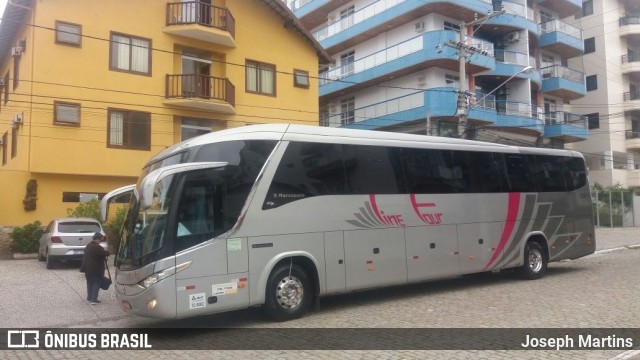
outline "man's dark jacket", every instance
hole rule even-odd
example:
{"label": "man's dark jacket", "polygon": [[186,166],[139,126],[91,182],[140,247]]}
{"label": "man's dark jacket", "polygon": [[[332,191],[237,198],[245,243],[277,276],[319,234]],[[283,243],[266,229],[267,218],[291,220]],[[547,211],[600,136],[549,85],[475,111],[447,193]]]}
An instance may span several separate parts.
{"label": "man's dark jacket", "polygon": [[92,241],[85,247],[83,260],[80,272],[84,272],[86,277],[100,277],[104,276],[105,268],[105,258],[109,256],[109,252],[105,250],[102,246]]}

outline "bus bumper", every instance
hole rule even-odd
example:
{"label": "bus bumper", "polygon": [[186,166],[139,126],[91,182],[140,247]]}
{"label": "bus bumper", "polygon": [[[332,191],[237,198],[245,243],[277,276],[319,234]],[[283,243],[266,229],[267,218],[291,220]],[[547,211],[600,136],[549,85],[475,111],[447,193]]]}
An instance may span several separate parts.
{"label": "bus bumper", "polygon": [[162,318],[176,318],[176,313],[175,278],[173,276],[162,280],[151,286],[148,289],[138,284],[129,285],[121,284],[116,284],[116,299],[121,309],[127,313],[145,317]]}

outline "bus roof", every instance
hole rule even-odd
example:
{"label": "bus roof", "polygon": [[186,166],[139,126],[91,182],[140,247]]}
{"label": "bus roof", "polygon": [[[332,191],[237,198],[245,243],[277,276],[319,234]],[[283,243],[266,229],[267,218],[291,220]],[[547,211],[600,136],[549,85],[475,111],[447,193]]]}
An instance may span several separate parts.
{"label": "bus roof", "polygon": [[446,137],[409,134],[393,132],[326,127],[291,124],[261,124],[227,129],[213,132],[189,139],[174,145],[162,151],[151,159],[150,163],[185,149],[210,143],[235,140],[276,140],[313,141],[329,143],[342,143],[398,146],[446,148],[461,150],[478,151],[490,151],[532,154],[542,154],[572,156],[583,157],[580,153],[568,150],[548,149],[529,147],[522,147],[478,141]]}

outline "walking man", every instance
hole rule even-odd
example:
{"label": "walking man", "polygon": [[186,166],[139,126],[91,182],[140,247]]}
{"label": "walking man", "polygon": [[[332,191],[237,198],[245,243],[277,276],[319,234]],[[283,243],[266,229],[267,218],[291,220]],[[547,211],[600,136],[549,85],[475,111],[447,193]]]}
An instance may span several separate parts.
{"label": "walking man", "polygon": [[103,234],[97,231],[93,236],[92,241],[85,247],[82,265],[80,271],[84,272],[87,285],[87,300],[93,305],[99,304],[98,295],[102,279],[104,275],[106,263],[105,259],[110,255],[108,251],[103,248],[100,243],[105,238]]}

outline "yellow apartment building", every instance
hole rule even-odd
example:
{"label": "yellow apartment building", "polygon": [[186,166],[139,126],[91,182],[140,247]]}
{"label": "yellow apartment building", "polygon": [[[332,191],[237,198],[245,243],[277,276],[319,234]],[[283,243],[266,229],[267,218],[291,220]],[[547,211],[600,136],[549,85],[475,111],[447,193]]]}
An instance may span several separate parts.
{"label": "yellow apartment building", "polygon": [[291,123],[318,124],[318,63],[328,62],[330,58],[301,25],[281,0],[207,0],[168,2],[153,0],[11,0],[4,12],[0,26],[0,212],[0,226],[19,226],[38,220],[45,224],[52,218],[66,216],[66,210],[118,187],[135,182],[141,168],[154,154],[175,143],[206,132],[258,123]]}

